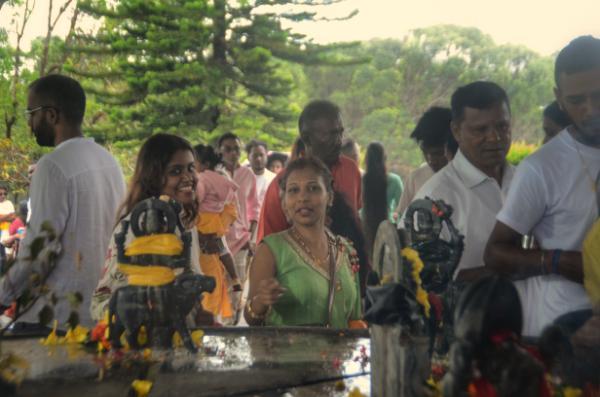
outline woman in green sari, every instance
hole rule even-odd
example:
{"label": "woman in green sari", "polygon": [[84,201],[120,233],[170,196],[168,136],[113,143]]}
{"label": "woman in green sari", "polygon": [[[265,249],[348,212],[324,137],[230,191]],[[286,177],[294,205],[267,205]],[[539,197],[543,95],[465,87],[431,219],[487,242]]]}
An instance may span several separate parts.
{"label": "woman in green sari", "polygon": [[283,210],[293,227],[282,232],[267,236],[258,248],[250,270],[250,285],[248,299],[244,313],[249,325],[290,326],[308,325],[347,328],[352,321],[361,319],[361,305],[357,272],[359,267],[355,252],[351,245],[343,237],[333,235],[326,227],[327,208],[333,203],[332,177],[327,167],[318,159],[309,157],[297,159],[289,164],[279,181]]}

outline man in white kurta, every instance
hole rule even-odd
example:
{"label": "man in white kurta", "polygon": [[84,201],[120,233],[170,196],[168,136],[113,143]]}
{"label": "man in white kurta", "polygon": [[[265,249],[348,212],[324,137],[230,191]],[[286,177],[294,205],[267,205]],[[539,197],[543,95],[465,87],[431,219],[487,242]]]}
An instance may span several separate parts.
{"label": "man in white kurta", "polygon": [[[64,328],[72,310],[77,310],[82,325],[90,327],[92,323],[88,309],[92,293],[98,282],[110,237],[116,221],[117,209],[124,197],[125,185],[121,169],[112,155],[91,139],[82,136],[80,127],[85,109],[85,95],[78,82],[68,77],[57,75],[50,75],[37,80],[30,86],[28,104],[28,122],[40,146],[55,146],[54,150],[41,158],[33,175],[30,192],[33,211],[25,238],[21,244],[17,262],[0,281],[0,304],[6,306],[21,295],[31,284],[31,275],[35,272],[43,277],[48,276],[46,283],[51,292],[60,299],[53,309],[60,328]],[[30,261],[32,241],[45,234],[42,230],[44,224],[50,225],[57,237],[53,244],[48,244],[58,255],[54,269],[47,274],[40,261]],[[38,314],[44,305],[51,305],[49,293],[38,301],[19,321],[25,325],[38,323]],[[80,293],[84,301],[76,308],[71,306],[66,295]]]}

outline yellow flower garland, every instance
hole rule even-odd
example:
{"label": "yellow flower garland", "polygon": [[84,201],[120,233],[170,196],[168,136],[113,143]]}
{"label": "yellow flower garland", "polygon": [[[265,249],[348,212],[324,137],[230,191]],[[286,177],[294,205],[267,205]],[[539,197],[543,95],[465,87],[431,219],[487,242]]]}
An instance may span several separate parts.
{"label": "yellow flower garland", "polygon": [[428,295],[426,291],[422,288],[422,282],[420,278],[420,274],[424,266],[423,262],[421,260],[417,251],[411,248],[407,247],[401,250],[402,256],[406,258],[412,265],[412,276],[416,286],[416,299],[421,305],[424,308],[425,316],[429,318],[430,312],[430,305],[428,299]]}

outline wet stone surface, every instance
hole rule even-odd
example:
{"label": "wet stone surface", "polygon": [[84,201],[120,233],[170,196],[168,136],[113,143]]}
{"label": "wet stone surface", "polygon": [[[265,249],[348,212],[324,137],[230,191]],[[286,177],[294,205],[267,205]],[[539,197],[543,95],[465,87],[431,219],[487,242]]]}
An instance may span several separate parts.
{"label": "wet stone surface", "polygon": [[152,351],[152,365],[143,364],[141,360],[130,359],[131,353],[117,365],[105,370],[106,357],[100,357],[91,349],[67,346],[42,346],[38,338],[10,339],[3,341],[3,350],[12,352],[28,360],[30,367],[28,378],[20,388],[18,396],[68,397],[73,396],[127,396],[131,382],[145,372],[154,383],[149,397],[166,396],[347,396],[350,389],[357,388],[365,395],[369,395],[370,341],[365,332],[301,328],[279,329],[257,328],[204,329],[203,345],[197,355],[192,355],[182,348],[171,351]]}

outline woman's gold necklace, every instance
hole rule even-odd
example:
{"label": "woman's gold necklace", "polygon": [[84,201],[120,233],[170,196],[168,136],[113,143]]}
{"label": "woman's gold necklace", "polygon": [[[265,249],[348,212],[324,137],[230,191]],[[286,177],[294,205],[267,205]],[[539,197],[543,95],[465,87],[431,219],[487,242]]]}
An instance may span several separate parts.
{"label": "woman's gold necklace", "polygon": [[323,265],[327,265],[329,260],[331,256],[331,244],[329,236],[327,236],[327,242],[328,248],[326,257],[323,259],[318,259],[312,252],[308,246],[306,242],[300,233],[296,229],[292,227],[291,231],[294,238],[299,244],[305,252],[316,265],[323,268]]}

